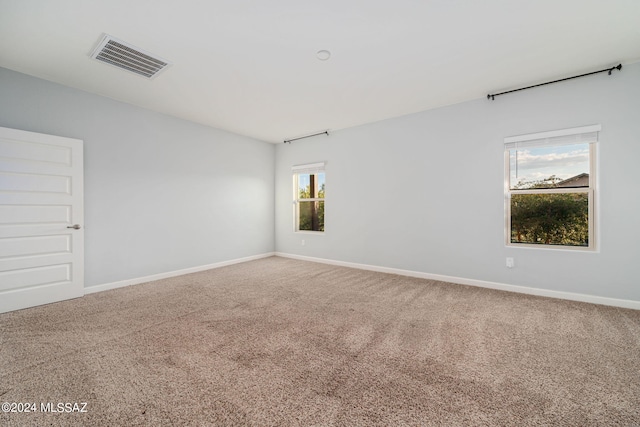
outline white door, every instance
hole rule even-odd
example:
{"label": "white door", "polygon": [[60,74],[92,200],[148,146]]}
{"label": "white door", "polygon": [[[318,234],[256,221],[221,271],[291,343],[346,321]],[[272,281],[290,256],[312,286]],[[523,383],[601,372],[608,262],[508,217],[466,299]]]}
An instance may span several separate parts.
{"label": "white door", "polygon": [[72,139],[0,127],[0,313],[82,296],[84,291],[83,173],[83,140]]}

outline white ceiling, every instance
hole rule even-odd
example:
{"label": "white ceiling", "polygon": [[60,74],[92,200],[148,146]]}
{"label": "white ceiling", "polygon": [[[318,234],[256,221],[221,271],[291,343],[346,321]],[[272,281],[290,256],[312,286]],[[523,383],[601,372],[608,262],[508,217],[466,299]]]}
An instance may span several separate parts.
{"label": "white ceiling", "polygon": [[[0,66],[167,114],[273,143],[327,129],[335,130],[482,97],[488,93],[541,82],[640,60],[640,0],[267,0],[0,0]],[[111,67],[88,57],[105,32],[172,62],[172,66],[152,80]],[[317,50],[328,49],[333,54],[327,62],[316,59]]]}

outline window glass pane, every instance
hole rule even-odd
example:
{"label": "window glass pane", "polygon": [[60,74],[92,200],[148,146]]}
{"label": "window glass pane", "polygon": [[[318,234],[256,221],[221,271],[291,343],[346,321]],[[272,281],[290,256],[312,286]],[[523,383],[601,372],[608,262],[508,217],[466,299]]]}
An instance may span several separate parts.
{"label": "window glass pane", "polygon": [[529,147],[509,150],[510,189],[525,189],[567,187],[589,187],[589,143],[567,145],[551,146]]}
{"label": "window glass pane", "polygon": [[511,243],[543,244],[550,245],[579,246],[588,247],[589,241],[589,197],[588,193],[558,193],[554,194],[511,194]]}
{"label": "window glass pane", "polygon": [[324,171],[319,173],[311,174],[298,174],[298,197],[302,199],[309,198],[324,198],[325,180],[325,175]]}
{"label": "window glass pane", "polygon": [[304,231],[324,231],[324,201],[303,201],[298,203],[299,226],[299,230]]}

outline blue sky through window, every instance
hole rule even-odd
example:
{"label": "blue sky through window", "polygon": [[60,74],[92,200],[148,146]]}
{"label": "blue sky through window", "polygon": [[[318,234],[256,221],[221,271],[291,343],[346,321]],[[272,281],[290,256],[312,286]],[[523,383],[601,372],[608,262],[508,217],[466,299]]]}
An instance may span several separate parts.
{"label": "blue sky through window", "polygon": [[[310,174],[298,174],[298,186],[299,190],[305,190],[309,186],[310,182]],[[316,174],[315,173],[317,184],[317,189],[321,189],[325,182],[325,173],[321,172]]]}
{"label": "blue sky through window", "polygon": [[589,143],[567,145],[531,147],[511,149],[509,153],[510,169],[510,185],[513,189],[519,182],[530,182],[544,180],[554,175],[562,180],[573,177],[582,173],[589,173]]}

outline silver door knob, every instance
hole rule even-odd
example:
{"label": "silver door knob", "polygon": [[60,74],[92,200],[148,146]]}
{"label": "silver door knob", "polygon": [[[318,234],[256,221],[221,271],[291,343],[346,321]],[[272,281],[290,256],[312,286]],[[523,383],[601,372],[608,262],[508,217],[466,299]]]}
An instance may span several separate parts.
{"label": "silver door knob", "polygon": [[82,227],[78,224],[76,224],[72,226],[67,226],[67,228],[72,229],[78,230]]}

